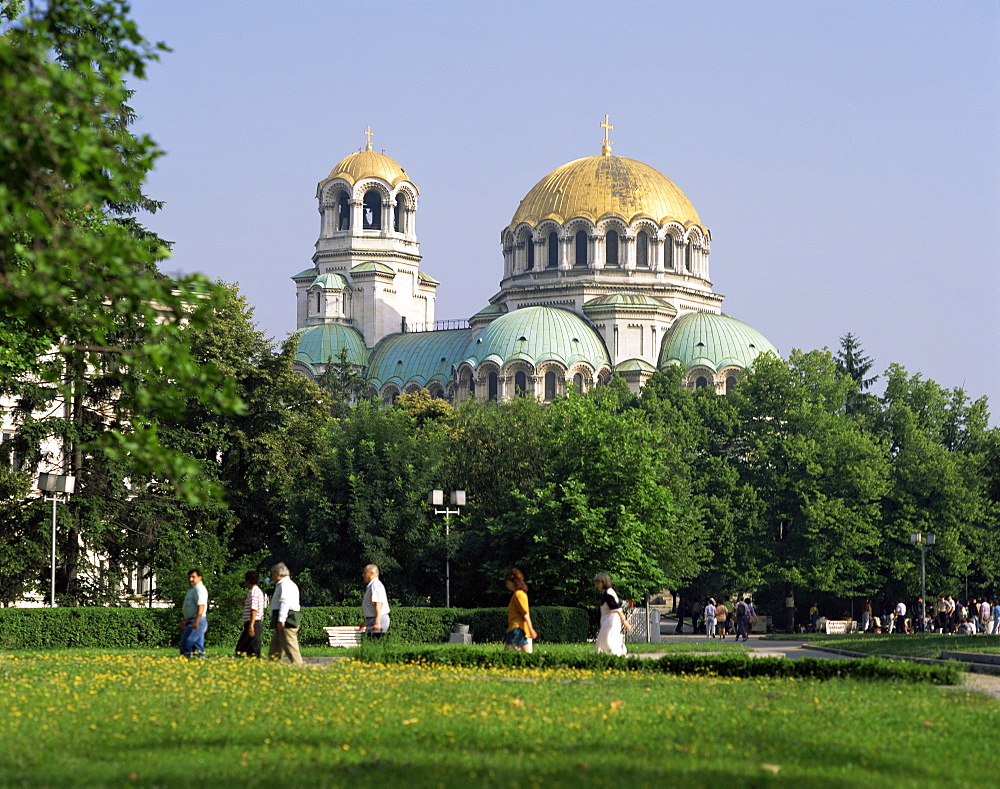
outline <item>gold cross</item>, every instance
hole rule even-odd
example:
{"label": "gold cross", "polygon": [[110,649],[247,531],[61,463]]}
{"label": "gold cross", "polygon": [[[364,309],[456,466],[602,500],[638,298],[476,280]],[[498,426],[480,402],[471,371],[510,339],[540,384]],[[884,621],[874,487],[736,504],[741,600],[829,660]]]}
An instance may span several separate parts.
{"label": "gold cross", "polygon": [[614,129],[614,126],[609,124],[609,115],[605,114],[604,122],[599,125],[605,129],[602,150],[602,155],[611,155],[611,142],[608,136],[608,132]]}
{"label": "gold cross", "polygon": [[366,144],[366,151],[372,151],[371,141],[371,137],[373,133],[370,128],[370,123],[364,133],[367,137]]}

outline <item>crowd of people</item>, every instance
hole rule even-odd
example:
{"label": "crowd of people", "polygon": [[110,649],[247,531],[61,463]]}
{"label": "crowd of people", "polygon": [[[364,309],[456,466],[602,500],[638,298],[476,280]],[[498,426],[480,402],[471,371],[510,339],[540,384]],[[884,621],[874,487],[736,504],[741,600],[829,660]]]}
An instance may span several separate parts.
{"label": "crowd of people", "polygon": [[[928,633],[970,635],[982,634],[993,635],[1000,634],[1000,597],[992,600],[972,598],[968,603],[957,602],[952,595],[941,595],[936,602],[926,604],[923,598],[918,596],[914,604],[908,607],[902,599],[888,600],[880,614],[876,614],[870,599],[864,600],[858,630],[863,633]],[[818,604],[814,602],[810,610],[810,631],[818,631],[820,619]]]}
{"label": "crowd of people", "polygon": [[[288,567],[282,562],[271,567],[270,576],[274,588],[269,602],[259,586],[259,572],[249,571],[244,576],[245,596],[237,598],[242,607],[242,631],[235,648],[236,657],[261,658],[261,641],[266,609],[269,613],[270,625],[273,631],[267,657],[279,661],[285,658],[296,666],[303,664],[298,639],[302,613],[298,586],[292,581]],[[187,657],[204,657],[205,635],[208,628],[208,593],[200,569],[191,569],[188,574],[189,589],[182,603],[180,654]],[[379,577],[379,568],[370,563],[361,572],[366,585],[362,603],[363,624],[359,628],[372,638],[379,638],[388,632],[390,624],[390,608],[386,590]]]}

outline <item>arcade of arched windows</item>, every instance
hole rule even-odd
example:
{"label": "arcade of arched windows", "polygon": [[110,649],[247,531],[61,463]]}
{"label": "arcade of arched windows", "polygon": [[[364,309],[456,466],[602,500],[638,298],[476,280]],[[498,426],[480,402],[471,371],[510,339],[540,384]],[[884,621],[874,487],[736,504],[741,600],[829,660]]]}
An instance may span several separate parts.
{"label": "arcade of arched windows", "polygon": [[610,368],[604,367],[597,371],[586,363],[577,363],[568,369],[557,362],[549,361],[535,367],[526,361],[515,360],[502,367],[493,362],[485,362],[474,370],[467,362],[460,365],[453,380],[447,382],[435,379],[425,385],[415,381],[406,382],[401,388],[397,383],[386,384],[378,392],[372,387],[367,396],[378,397],[391,405],[402,392],[408,394],[426,389],[432,397],[457,403],[472,396],[481,401],[507,401],[517,397],[531,397],[547,403],[572,391],[583,393],[597,386],[607,385],[613,377]]}
{"label": "arcade of arched windows", "polygon": [[715,371],[708,367],[702,366],[694,366],[685,375],[685,386],[689,389],[694,390],[711,387],[717,394],[729,394],[743,373],[742,368],[731,366]]}
{"label": "arcade of arched windows", "polygon": [[380,395],[383,401],[389,404],[395,403],[396,399],[400,396],[401,392],[399,388],[396,384],[392,383],[393,384],[387,384],[383,386]]}
{"label": "arcade of arched windows", "polygon": [[338,181],[326,187],[320,197],[321,233],[324,238],[356,228],[371,231],[380,231],[382,235],[395,234],[412,237],[414,233],[414,217],[416,209],[416,195],[407,185],[401,184],[391,191],[385,184],[379,181],[366,180],[352,186],[345,181]]}
{"label": "arcade of arched windows", "polygon": [[628,226],[618,219],[605,220],[596,226],[585,219],[577,219],[560,226],[549,219],[533,229],[525,223],[514,230],[505,230],[501,236],[505,261],[505,276],[556,269],[611,269],[678,272],[708,279],[708,240],[697,226],[686,229],[673,222],[661,228],[648,219],[639,220]]}

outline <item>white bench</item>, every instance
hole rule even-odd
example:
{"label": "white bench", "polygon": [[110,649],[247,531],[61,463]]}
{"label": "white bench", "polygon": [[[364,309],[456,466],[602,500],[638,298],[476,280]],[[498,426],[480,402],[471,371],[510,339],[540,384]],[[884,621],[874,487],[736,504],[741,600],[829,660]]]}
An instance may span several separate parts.
{"label": "white bench", "polygon": [[330,647],[355,647],[359,645],[364,631],[360,630],[354,626],[324,627]]}

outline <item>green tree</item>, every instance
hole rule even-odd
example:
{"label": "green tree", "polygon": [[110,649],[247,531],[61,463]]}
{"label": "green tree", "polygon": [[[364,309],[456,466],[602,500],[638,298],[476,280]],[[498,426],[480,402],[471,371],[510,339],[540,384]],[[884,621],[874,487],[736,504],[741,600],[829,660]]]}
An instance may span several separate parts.
{"label": "green tree", "polygon": [[998,470],[994,460],[1000,430],[988,427],[989,416],[985,398],[970,403],[963,389],[947,390],[917,374],[910,377],[902,367],[892,364],[886,374],[887,383],[874,429],[886,440],[891,460],[891,484],[882,504],[888,563],[889,591],[898,596],[915,591],[917,554],[910,546],[909,535],[915,532],[936,534],[936,545],[928,554],[928,578],[941,592],[964,595],[966,581],[971,579],[970,593],[990,593],[1000,574],[1000,554],[993,538],[1000,523],[997,490]]}
{"label": "green tree", "polygon": [[329,394],[330,400],[330,414],[335,417],[340,418],[347,416],[352,405],[358,402],[363,398],[370,388],[366,380],[355,366],[349,361],[347,348],[342,348],[336,361],[332,357],[326,360],[326,368],[317,381],[319,387]]}
{"label": "green tree", "polygon": [[476,430],[481,455],[470,464],[468,444],[461,454],[463,468],[482,470],[482,477],[466,476],[475,507],[470,508],[470,530],[479,534],[474,556],[479,567],[481,596],[496,594],[503,571],[514,564],[521,567],[534,585],[532,595],[537,602],[590,605],[593,601],[592,578],[599,571],[611,572],[621,593],[634,597],[682,583],[696,573],[703,557],[701,523],[680,507],[670,481],[670,461],[654,430],[625,387],[608,387],[583,395],[572,394],[547,405],[517,401],[487,408],[500,426],[487,434]]}
{"label": "green tree", "polygon": [[285,529],[292,566],[299,569],[304,596],[313,603],[336,603],[347,600],[356,601],[362,590],[360,571],[366,563],[377,563],[392,598],[412,603],[431,601],[443,604],[445,555],[443,524],[433,522],[424,502],[429,490],[441,487],[437,473],[446,452],[446,425],[434,419],[421,424],[403,409],[386,408],[380,403],[360,402],[345,419],[332,421],[322,435],[326,450],[319,462],[317,477],[302,480],[294,492]]}
{"label": "green tree", "polygon": [[[883,447],[857,423],[845,417],[844,406],[855,382],[839,374],[829,352],[793,352],[788,362],[772,357],[760,357],[732,396],[741,421],[741,448],[735,461],[743,488],[739,552],[756,567],[761,577],[783,582],[785,599],[793,597],[795,587],[844,595],[856,594],[873,586],[875,560],[882,546],[878,515],[888,473]],[[787,610],[787,628],[793,628],[792,611]]]}
{"label": "green tree", "polygon": [[[191,497],[197,494],[197,464],[162,447],[152,422],[158,415],[178,413],[190,395],[229,411],[238,407],[230,388],[211,368],[197,366],[184,341],[182,323],[199,324],[216,308],[216,292],[200,276],[171,280],[157,273],[157,262],[167,256],[165,245],[138,225],[133,212],[157,207],[142,191],[142,184],[159,151],[149,138],[131,135],[128,79],[141,78],[158,51],[140,36],[122,1],[55,0],[23,9],[22,3],[0,4],[0,168],[0,374],[0,393],[23,397],[30,406],[67,402],[72,417],[62,439],[71,441],[68,472],[79,473],[85,454],[105,452],[132,458],[170,478]],[[80,427],[84,405],[96,392],[87,381],[94,373],[114,379],[103,404],[106,429],[87,431]],[[59,429],[50,419],[47,428],[55,435]]]}

